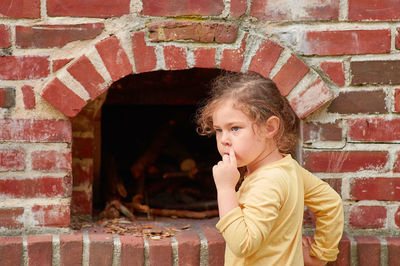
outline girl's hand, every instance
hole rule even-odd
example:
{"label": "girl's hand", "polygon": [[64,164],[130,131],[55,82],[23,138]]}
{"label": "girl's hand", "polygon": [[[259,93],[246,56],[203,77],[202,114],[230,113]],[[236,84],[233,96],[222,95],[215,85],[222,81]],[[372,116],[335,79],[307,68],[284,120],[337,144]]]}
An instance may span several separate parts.
{"label": "girl's hand", "polygon": [[307,266],[322,266],[326,265],[327,262],[319,259],[313,256],[312,257],[310,253],[312,242],[312,238],[308,236],[304,237],[303,236],[302,243],[303,249],[304,265]]}
{"label": "girl's hand", "polygon": [[234,190],[240,176],[240,174],[237,168],[237,163],[234,151],[232,147],[230,149],[229,155],[225,154],[222,158],[222,161],[219,161],[218,164],[213,167],[213,174],[215,185],[216,183],[217,190],[232,189]]}

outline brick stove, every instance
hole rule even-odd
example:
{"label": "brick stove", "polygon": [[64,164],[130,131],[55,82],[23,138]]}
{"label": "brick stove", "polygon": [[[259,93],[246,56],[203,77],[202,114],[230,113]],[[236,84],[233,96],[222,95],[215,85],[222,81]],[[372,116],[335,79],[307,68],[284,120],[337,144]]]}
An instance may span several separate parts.
{"label": "brick stove", "polygon": [[[301,120],[301,139],[298,159],[308,169],[331,184],[342,195],[345,211],[345,235],[340,245],[341,253],[335,265],[397,265],[400,260],[400,178],[400,129],[400,88],[398,52],[400,48],[400,4],[390,0],[374,1],[357,0],[301,1],[295,6],[292,1],[238,0],[208,0],[204,1],[182,0],[113,0],[76,1],[66,0],[5,0],[0,3],[0,231],[0,265],[67,265],[75,263],[86,265],[125,265],[135,263],[139,265],[222,265],[224,245],[222,238],[214,228],[216,218],[193,222],[192,230],[181,232],[174,237],[156,241],[139,237],[111,235],[85,230],[74,233],[69,229],[71,213],[92,215],[94,199],[100,196],[96,181],[101,172],[99,162],[101,109],[113,86],[130,76],[163,71],[187,71],[199,69],[238,71],[254,71],[274,80]],[[313,221],[312,214],[305,212],[305,234]],[[152,93],[159,100],[167,99],[168,94]],[[165,218],[159,223],[170,224],[171,220]],[[176,224],[188,222],[183,220],[173,220]]]}

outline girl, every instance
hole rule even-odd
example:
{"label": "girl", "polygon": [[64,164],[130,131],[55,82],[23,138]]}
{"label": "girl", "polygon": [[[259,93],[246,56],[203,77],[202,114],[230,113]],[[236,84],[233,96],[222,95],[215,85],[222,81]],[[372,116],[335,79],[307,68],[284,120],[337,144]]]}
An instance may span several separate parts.
{"label": "girl", "polygon": [[[216,186],[220,219],[216,226],[221,232],[226,242],[225,265],[305,265],[323,265],[328,261],[335,261],[338,253],[338,244],[341,238],[343,227],[343,212],[341,198],[330,186],[300,166],[289,154],[295,144],[297,127],[296,117],[285,98],[281,96],[273,82],[255,74],[230,74],[226,73],[215,80],[210,98],[198,113],[198,132],[203,135],[216,134],[217,147],[222,159],[213,169],[213,175]],[[309,238],[305,238],[302,249],[302,227],[304,204],[313,211],[317,219],[313,244]],[[235,187],[241,175],[239,169],[244,175],[244,180],[236,193]]]}

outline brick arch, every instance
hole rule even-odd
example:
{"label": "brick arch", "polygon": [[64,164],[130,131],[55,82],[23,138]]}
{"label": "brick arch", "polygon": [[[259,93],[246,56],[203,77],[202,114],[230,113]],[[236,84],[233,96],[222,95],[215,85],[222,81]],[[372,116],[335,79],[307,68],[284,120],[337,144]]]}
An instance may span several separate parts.
{"label": "brick arch", "polygon": [[[96,43],[89,52],[75,59],[66,67],[58,71],[56,75],[47,83],[41,92],[41,96],[67,117],[75,117],[88,102],[94,99],[107,90],[112,83],[130,74],[161,70],[182,70],[196,67],[205,68],[216,68],[238,72],[253,71],[273,80],[276,84],[282,95],[286,97],[299,118],[303,119],[332,99],[333,94],[316,72],[309,67],[291,51],[268,39],[259,40],[255,42],[248,42],[250,35],[246,34],[242,37],[238,48],[232,48],[213,46],[198,46],[190,49],[183,45],[179,46],[168,43],[148,44],[143,31],[136,31],[128,36],[124,35],[119,36],[113,35]],[[217,49],[223,50],[218,53]]]}

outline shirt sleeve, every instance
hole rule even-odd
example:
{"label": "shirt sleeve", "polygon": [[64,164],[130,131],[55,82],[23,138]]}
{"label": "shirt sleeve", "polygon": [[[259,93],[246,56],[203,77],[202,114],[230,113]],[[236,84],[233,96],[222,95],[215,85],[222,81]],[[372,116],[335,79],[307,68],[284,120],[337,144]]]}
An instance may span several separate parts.
{"label": "shirt sleeve", "polygon": [[230,250],[238,257],[246,257],[251,255],[258,250],[262,242],[268,237],[277,217],[283,201],[284,193],[284,183],[277,178],[264,178],[253,182],[245,189],[252,192],[246,194],[244,203],[229,212],[218,222],[216,226],[222,234]]}
{"label": "shirt sleeve", "polygon": [[338,247],[342,235],[344,223],[343,207],[341,197],[327,184],[303,168],[304,191],[304,203],[314,214],[316,218],[316,227],[314,235],[314,243],[311,248],[311,254],[320,259],[326,261],[335,261],[339,252]]}

